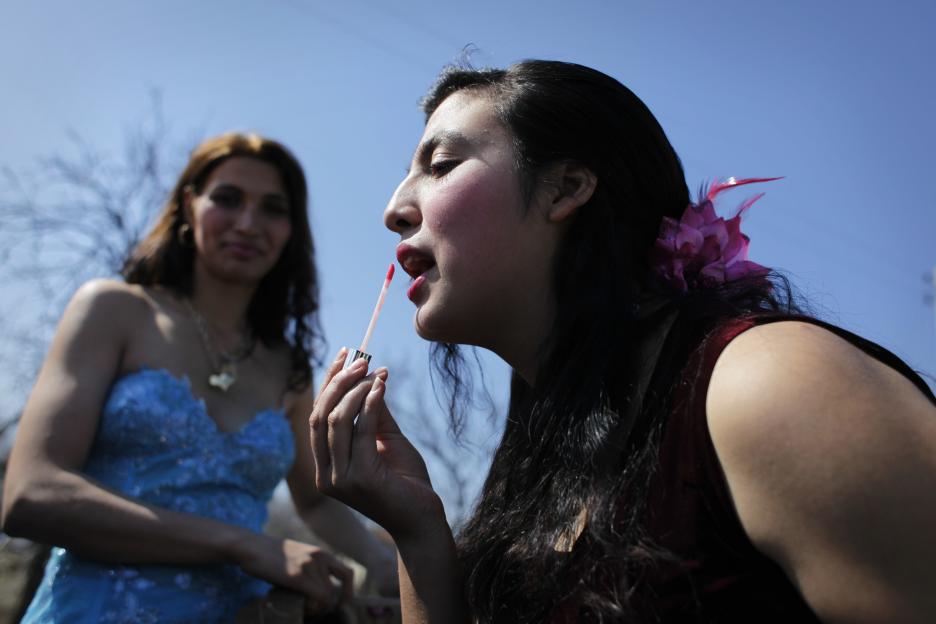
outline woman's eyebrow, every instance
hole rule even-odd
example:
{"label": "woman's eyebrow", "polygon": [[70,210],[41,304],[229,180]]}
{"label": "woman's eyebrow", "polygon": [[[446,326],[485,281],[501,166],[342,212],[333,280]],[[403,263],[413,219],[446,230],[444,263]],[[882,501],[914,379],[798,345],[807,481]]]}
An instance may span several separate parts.
{"label": "woman's eyebrow", "polygon": [[[231,191],[241,194],[245,194],[246,193],[245,189],[235,182],[224,181],[220,181],[210,189],[212,192],[220,190],[227,192]],[[264,199],[271,199],[282,200],[288,202],[290,197],[285,192],[279,191],[271,191],[263,194]]]}
{"label": "woman's eyebrow", "polygon": [[443,144],[450,145],[472,145],[474,142],[462,133],[452,130],[445,130],[431,136],[422,142],[420,146],[418,147],[414,161],[419,162],[426,162],[432,153],[438,146]]}
{"label": "woman's eyebrow", "polygon": [[462,133],[454,130],[443,130],[423,140],[417,148],[410,165],[405,168],[406,175],[409,175],[412,168],[412,163],[424,163],[428,161],[433,151],[440,145],[445,144],[457,146],[462,145],[472,146],[475,142]]}

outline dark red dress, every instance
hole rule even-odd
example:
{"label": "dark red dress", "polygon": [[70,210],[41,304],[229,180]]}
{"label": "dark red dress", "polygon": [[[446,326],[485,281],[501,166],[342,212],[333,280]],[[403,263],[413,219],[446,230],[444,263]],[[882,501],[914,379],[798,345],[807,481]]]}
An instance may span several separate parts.
{"label": "dark red dress", "polygon": [[[683,383],[676,393],[673,410],[663,430],[659,452],[659,466],[650,493],[647,527],[655,542],[678,557],[679,563],[663,563],[637,590],[632,604],[639,609],[645,622],[725,624],[781,624],[820,622],[779,566],[756,549],[742,528],[708,430],[705,407],[708,386],[715,363],[727,344],[742,332],[756,325],[792,318],[767,316],[738,319],[725,323],[705,338],[688,363]],[[824,327],[911,379],[929,398],[934,397],[925,383],[901,360],[883,348],[842,329],[812,319],[795,318]],[[553,624],[587,621],[573,604],[564,604],[554,615]]]}

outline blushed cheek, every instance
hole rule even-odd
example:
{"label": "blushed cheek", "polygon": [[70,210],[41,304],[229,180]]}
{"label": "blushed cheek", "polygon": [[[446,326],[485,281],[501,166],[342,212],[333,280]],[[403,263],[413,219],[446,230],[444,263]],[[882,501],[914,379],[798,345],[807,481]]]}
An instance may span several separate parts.
{"label": "blushed cheek", "polygon": [[223,214],[217,210],[209,209],[201,212],[198,216],[199,233],[202,245],[208,248],[216,247],[218,238],[225,229],[227,220]]}
{"label": "blushed cheek", "polygon": [[509,188],[497,180],[463,180],[452,184],[446,190],[444,200],[435,203],[435,209],[422,215],[432,231],[443,240],[464,254],[477,258],[493,253],[501,253],[503,246],[512,238],[511,225],[517,223],[518,216],[509,213],[519,209]]}

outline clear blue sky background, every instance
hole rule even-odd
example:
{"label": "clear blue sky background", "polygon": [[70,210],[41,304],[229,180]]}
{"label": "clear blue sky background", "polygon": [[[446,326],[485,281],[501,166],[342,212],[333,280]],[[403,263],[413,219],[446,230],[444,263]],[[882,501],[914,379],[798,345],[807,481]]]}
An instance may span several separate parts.
{"label": "clear blue sky background", "polygon": [[[126,126],[145,117],[151,88],[162,92],[166,120],[182,136],[194,129],[206,135],[234,129],[258,131],[286,142],[304,163],[311,185],[311,208],[324,290],[323,321],[332,348],[359,342],[397,238],[382,227],[381,212],[407,164],[423,126],[416,102],[442,66],[456,58],[467,43],[478,46],[477,63],[501,65],[532,56],[584,63],[616,76],[641,96],[655,112],[684,161],[690,188],[715,176],[785,176],[747,216],[752,259],[784,270],[827,318],[887,346],[917,368],[936,373],[936,335],[933,309],[925,301],[936,260],[936,201],[933,197],[936,93],[936,3],[929,1],[652,2],[618,1],[410,2],[285,0],[254,2],[0,0],[0,165],[20,168],[66,149],[65,132],[70,127],[100,148],[118,153]],[[380,359],[408,360],[421,376],[427,349],[411,330],[412,308],[404,296],[405,279],[396,280],[370,350]],[[725,211],[746,195],[741,190],[725,196]],[[491,359],[492,377],[503,379],[503,370]]]}

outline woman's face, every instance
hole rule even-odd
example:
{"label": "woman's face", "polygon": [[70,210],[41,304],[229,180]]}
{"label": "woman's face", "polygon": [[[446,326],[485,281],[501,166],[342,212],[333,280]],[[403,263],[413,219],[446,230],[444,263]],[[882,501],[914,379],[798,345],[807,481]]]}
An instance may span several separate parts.
{"label": "woman's face", "polygon": [[193,231],[198,263],[211,274],[223,280],[241,283],[256,284],[273,268],[289,240],[292,230],[290,204],[278,169],[272,164],[255,158],[235,156],[225,160],[212,171],[199,195],[187,196],[187,215]]}
{"label": "woman's face", "polygon": [[396,190],[384,213],[385,226],[402,236],[397,255],[401,266],[413,279],[407,295],[418,306],[414,322],[418,333],[426,339],[481,345],[498,351],[504,341],[523,329],[532,316],[550,311],[550,260],[558,237],[534,199],[528,206],[523,197],[511,136],[495,116],[490,100],[482,94],[462,91],[447,97],[429,119],[406,177]]}

